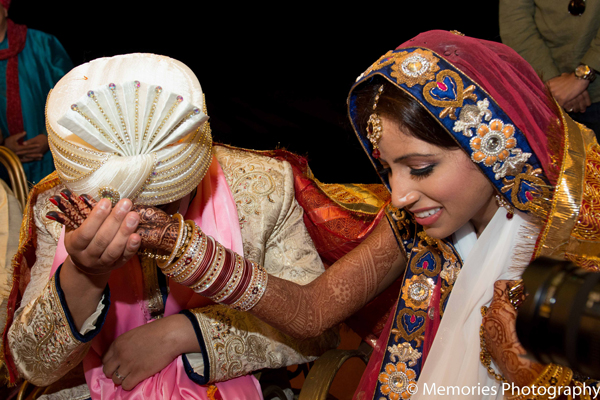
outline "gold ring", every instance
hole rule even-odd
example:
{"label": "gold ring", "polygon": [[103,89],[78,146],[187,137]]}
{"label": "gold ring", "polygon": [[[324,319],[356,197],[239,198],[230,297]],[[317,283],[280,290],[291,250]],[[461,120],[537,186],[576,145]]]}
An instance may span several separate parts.
{"label": "gold ring", "polygon": [[118,373],[118,369],[114,371],[113,375],[118,379],[122,381],[126,378]]}

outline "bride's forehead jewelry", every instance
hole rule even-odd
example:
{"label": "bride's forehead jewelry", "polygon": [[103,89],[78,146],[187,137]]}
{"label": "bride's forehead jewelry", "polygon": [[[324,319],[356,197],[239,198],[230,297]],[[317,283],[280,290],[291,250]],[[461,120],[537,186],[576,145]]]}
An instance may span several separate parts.
{"label": "bride's forehead jewelry", "polygon": [[383,128],[381,124],[381,119],[379,115],[376,111],[377,106],[380,96],[383,91],[384,87],[382,84],[379,88],[374,100],[373,108],[373,112],[370,116],[368,121],[366,130],[367,132],[367,138],[371,143],[373,147],[372,156],[376,159],[380,158],[380,153],[379,149],[378,144],[381,138]]}

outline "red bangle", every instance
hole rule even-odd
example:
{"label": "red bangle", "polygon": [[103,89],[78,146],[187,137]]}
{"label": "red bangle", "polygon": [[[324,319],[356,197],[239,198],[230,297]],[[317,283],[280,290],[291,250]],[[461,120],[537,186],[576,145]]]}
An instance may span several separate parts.
{"label": "red bangle", "polygon": [[229,280],[233,274],[234,270],[232,260],[235,261],[235,257],[232,257],[233,252],[227,249],[224,249],[223,261],[222,266],[213,282],[202,294],[204,296],[209,298],[220,292],[226,285]]}
{"label": "red bangle", "polygon": [[244,259],[243,264],[244,264],[242,276],[240,282],[235,289],[231,294],[224,302],[226,304],[232,304],[236,302],[243,294],[245,292],[251,281],[252,275],[252,267],[249,261]]}

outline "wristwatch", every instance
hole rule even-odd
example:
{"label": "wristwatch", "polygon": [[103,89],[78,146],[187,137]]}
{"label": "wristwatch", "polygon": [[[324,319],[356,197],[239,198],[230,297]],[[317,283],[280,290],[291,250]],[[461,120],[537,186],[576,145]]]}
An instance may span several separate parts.
{"label": "wristwatch", "polygon": [[588,65],[584,64],[579,64],[581,65],[577,66],[574,72],[576,78],[588,80],[590,83],[594,81],[596,77],[596,75],[595,70],[589,67]]}

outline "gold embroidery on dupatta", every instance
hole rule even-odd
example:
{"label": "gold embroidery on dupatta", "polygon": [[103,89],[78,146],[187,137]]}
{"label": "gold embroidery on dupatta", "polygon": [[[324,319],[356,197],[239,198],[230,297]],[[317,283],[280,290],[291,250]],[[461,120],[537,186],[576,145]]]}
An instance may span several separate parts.
{"label": "gold embroidery on dupatta", "polygon": [[581,206],[584,188],[585,164],[585,138],[582,131],[574,121],[561,115],[564,128],[563,159],[561,163],[561,169],[554,192],[550,209],[545,212],[548,216],[547,221],[539,237],[533,258],[544,256],[558,258],[562,258],[567,251],[582,254],[576,250],[577,244],[573,246],[569,243],[572,239],[571,234],[576,223]]}
{"label": "gold embroidery on dupatta", "polygon": [[574,228],[572,235],[578,239],[585,240],[600,241],[600,200],[597,196],[600,191],[600,146],[596,143],[587,153],[585,172],[585,179],[582,206],[577,223]]}

